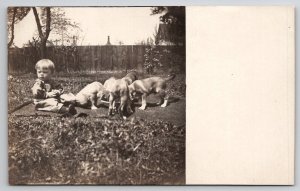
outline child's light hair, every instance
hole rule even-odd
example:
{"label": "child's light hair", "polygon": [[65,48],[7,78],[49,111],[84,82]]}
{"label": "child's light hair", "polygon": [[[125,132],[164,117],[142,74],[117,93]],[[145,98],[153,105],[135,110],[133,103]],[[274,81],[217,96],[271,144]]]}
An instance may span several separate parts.
{"label": "child's light hair", "polygon": [[51,60],[47,59],[43,59],[39,60],[36,64],[35,67],[36,71],[38,69],[48,69],[52,72],[50,73],[53,73],[55,69],[55,65],[54,64]]}

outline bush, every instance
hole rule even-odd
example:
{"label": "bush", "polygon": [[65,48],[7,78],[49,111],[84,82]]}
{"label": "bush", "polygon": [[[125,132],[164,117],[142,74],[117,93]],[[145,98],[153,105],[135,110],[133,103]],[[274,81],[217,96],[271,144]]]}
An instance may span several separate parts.
{"label": "bush", "polygon": [[155,68],[158,68],[162,66],[161,59],[163,55],[158,48],[159,47],[152,45],[154,46],[149,46],[145,48],[145,53],[144,57],[145,59],[144,64],[144,68],[147,74],[153,74]]}

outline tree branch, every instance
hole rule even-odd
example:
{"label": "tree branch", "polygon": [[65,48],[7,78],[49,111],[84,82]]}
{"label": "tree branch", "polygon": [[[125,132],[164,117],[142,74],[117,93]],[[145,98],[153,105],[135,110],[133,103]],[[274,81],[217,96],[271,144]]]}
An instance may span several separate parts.
{"label": "tree branch", "polygon": [[44,35],[43,34],[41,25],[39,17],[37,11],[35,7],[32,7],[33,9],[34,14],[38,30],[39,34],[39,35],[41,38],[42,40],[44,37]]}

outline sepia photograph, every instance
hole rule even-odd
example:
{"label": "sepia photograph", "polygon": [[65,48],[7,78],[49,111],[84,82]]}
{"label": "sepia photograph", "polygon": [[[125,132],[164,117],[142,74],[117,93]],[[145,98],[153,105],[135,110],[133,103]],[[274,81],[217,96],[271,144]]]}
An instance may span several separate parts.
{"label": "sepia photograph", "polygon": [[156,7],[7,7],[8,105],[8,164],[10,185],[121,185],[186,185],[186,8],[182,6],[158,6]]}

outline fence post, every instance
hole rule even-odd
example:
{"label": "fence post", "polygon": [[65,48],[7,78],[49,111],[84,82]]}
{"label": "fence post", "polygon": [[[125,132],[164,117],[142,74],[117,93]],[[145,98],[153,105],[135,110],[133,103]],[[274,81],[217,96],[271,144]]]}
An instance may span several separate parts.
{"label": "fence post", "polygon": [[91,70],[93,74],[95,71],[95,60],[94,51],[94,47],[90,47],[91,49],[90,48],[91,52],[92,65],[92,69]]}
{"label": "fence post", "polygon": [[102,67],[102,57],[103,59],[102,50],[102,46],[100,46],[100,52],[99,65],[99,71],[101,71]]}

